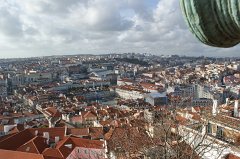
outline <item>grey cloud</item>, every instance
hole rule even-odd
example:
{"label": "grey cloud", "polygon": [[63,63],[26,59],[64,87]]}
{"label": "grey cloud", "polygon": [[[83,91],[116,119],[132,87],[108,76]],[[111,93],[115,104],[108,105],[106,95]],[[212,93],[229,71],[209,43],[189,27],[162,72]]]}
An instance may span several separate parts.
{"label": "grey cloud", "polygon": [[25,7],[25,9],[30,9],[31,12],[51,16],[64,16],[64,15],[69,13],[72,7],[78,6],[78,4],[82,4],[86,5],[87,4],[89,0],[39,0],[35,1],[29,0],[25,0],[19,5]]}
{"label": "grey cloud", "polygon": [[131,20],[126,19],[120,15],[120,7],[117,5],[112,4],[116,1],[110,0],[104,0],[104,2],[102,1],[104,3],[99,3],[100,1],[98,1],[92,2],[92,6],[88,8],[85,16],[86,20],[86,22],[90,27],[91,29],[101,31],[123,31],[128,29],[132,27],[133,25],[133,21]]}
{"label": "grey cloud", "polygon": [[142,18],[147,21],[151,21],[153,18],[153,13],[152,8],[148,7],[147,5],[147,1],[131,0],[126,1],[128,2],[129,8],[132,8],[135,12],[138,15]]}
{"label": "grey cloud", "polygon": [[[23,56],[38,56],[56,54],[79,53],[96,53],[123,52],[149,52],[157,54],[178,54],[214,56],[239,56],[240,46],[229,49],[219,49],[206,46],[199,42],[190,32],[187,27],[181,14],[178,0],[159,0],[158,5],[153,8],[147,7],[147,0],[88,0],[26,0],[22,1],[12,0],[12,4],[5,0],[0,7],[0,41],[1,52],[0,57],[13,57],[20,53]],[[131,15],[123,14],[124,10],[130,10]]]}
{"label": "grey cloud", "polygon": [[99,31],[122,31],[127,30],[132,27],[134,23],[132,21],[124,19],[123,20],[115,21],[113,20],[112,22],[110,19],[107,19],[103,20],[94,24],[95,25],[91,25],[91,29]]}
{"label": "grey cloud", "polygon": [[22,35],[22,23],[20,21],[18,16],[14,15],[13,15],[7,11],[2,9],[1,7],[0,12],[0,32],[6,35],[6,36],[13,37],[17,37]]}

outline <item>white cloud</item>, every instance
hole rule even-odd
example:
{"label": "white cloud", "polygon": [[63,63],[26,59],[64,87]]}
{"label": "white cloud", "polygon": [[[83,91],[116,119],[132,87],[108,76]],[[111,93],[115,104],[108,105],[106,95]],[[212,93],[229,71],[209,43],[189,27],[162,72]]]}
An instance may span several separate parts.
{"label": "white cloud", "polygon": [[121,52],[149,52],[157,54],[178,54],[214,56],[217,55],[224,56],[227,52],[229,56],[238,56],[239,46],[229,49],[219,49],[206,46],[200,43],[189,31],[186,26],[181,13],[178,0],[159,0],[155,7],[149,6],[149,0],[122,0],[118,1],[114,0],[26,0],[22,1],[12,0],[0,0],[0,57],[10,57],[37,56],[57,54],[80,53],[98,53]]}

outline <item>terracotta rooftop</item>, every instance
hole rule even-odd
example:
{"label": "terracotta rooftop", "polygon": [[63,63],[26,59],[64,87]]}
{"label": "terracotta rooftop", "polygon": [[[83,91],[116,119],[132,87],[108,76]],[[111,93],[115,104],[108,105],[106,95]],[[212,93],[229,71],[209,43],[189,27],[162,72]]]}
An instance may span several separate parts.
{"label": "terracotta rooftop", "polygon": [[185,125],[186,124],[188,120],[185,118],[179,115],[176,115],[176,119],[179,123],[180,124]]}
{"label": "terracotta rooftop", "polygon": [[5,139],[0,142],[0,149],[13,150],[17,150],[17,148],[18,148],[30,140],[34,137],[28,130],[23,130],[25,131],[20,132]]}
{"label": "terracotta rooftop", "polygon": [[36,136],[37,137],[35,137],[18,148],[17,151],[19,151],[31,153],[41,154],[46,147],[47,149],[48,145],[46,144],[46,140],[45,138]]}
{"label": "terracotta rooftop", "polygon": [[54,140],[57,136],[61,138],[59,139],[63,139],[65,135],[65,127],[58,127],[54,128],[35,128],[27,129],[27,132],[28,130],[31,134],[31,135],[35,136],[36,131],[38,134],[38,135],[43,136],[44,131],[45,132],[48,132],[51,140],[52,139]]}
{"label": "terracotta rooftop", "polygon": [[89,128],[68,128],[67,130],[67,134],[77,136],[88,136],[89,134]]}
{"label": "terracotta rooftop", "polygon": [[43,155],[39,154],[27,153],[26,152],[12,151],[0,149],[0,157],[3,159],[44,159]]}
{"label": "terracotta rooftop", "polygon": [[53,117],[61,117],[61,113],[58,111],[59,110],[54,107],[49,107],[45,109],[44,109],[43,113],[44,112],[48,115],[52,116]]}
{"label": "terracotta rooftop", "polygon": [[43,154],[45,159],[64,159],[64,157],[58,149],[50,148],[48,148],[44,150],[42,154]]}
{"label": "terracotta rooftop", "polygon": [[227,159],[240,159],[240,157],[236,156],[233,154],[229,154],[224,158]]}
{"label": "terracotta rooftop", "polygon": [[[3,158],[20,159],[28,159],[31,155],[31,159],[63,159],[68,157],[73,151],[76,147],[92,149],[105,149],[103,141],[78,138],[77,137],[65,136],[65,128],[37,128],[35,129],[27,129],[15,134],[10,135],[0,138],[0,157],[7,155]],[[47,144],[47,139],[42,136],[45,131],[49,133],[50,140],[54,140],[58,136],[61,140],[56,143],[55,148],[50,148],[50,145]],[[101,128],[91,128],[92,135],[97,136],[94,138],[99,138],[103,133]],[[83,132],[79,133],[87,133],[87,129],[82,129]],[[76,130],[78,134],[80,130],[74,129],[70,129],[71,131]],[[67,145],[71,145],[70,147]],[[11,153],[11,155],[8,154]]]}
{"label": "terracotta rooftop", "polygon": [[11,134],[10,134],[3,136],[0,137],[0,142],[16,134],[17,133],[13,133]]}
{"label": "terracotta rooftop", "polygon": [[91,127],[89,128],[90,132],[90,135],[92,139],[100,139],[104,138],[103,128],[101,127]]}
{"label": "terracotta rooftop", "polygon": [[100,149],[104,149],[104,143],[103,141],[95,140],[91,140],[79,138],[71,137],[72,142],[76,145],[74,146],[81,147],[89,148]]}
{"label": "terracotta rooftop", "polygon": [[94,115],[91,111],[85,111],[87,112],[81,112],[83,117],[86,118],[94,118],[98,116]]}

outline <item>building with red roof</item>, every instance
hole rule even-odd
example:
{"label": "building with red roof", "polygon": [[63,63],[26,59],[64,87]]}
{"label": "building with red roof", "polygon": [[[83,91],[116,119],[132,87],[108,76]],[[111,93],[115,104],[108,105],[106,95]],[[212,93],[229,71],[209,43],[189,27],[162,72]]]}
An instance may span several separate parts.
{"label": "building with red roof", "polygon": [[106,142],[98,140],[93,140],[76,137],[72,137],[71,135],[67,135],[67,129],[63,127],[59,128],[43,128],[27,129],[17,133],[0,138],[0,157],[5,159],[9,158],[14,159],[29,159],[27,158],[36,159],[69,159],[82,158],[101,159],[105,159],[107,151],[106,146]]}

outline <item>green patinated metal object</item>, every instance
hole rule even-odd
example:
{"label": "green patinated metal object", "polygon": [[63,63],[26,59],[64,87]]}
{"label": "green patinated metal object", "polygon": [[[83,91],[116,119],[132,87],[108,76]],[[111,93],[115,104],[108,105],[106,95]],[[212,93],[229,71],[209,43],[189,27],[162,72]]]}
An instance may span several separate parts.
{"label": "green patinated metal object", "polygon": [[183,14],[192,33],[202,42],[206,44],[211,46],[227,48],[228,47],[232,47],[240,43],[240,0],[180,0],[182,10]]}

